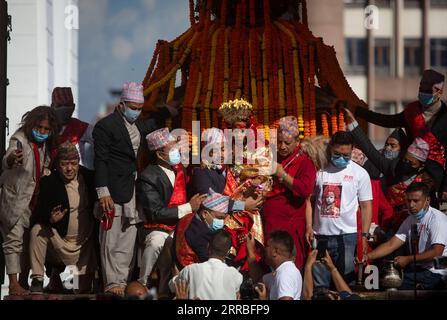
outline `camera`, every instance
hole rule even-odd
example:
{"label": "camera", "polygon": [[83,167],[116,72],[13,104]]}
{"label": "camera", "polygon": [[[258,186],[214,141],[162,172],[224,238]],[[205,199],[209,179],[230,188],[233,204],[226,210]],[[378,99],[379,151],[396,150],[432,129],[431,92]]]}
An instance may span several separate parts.
{"label": "camera", "polygon": [[439,257],[435,257],[433,263],[434,261],[434,268],[438,270],[441,269],[447,269],[447,256],[437,256]]}
{"label": "camera", "polygon": [[250,278],[246,278],[242,283],[240,287],[240,294],[241,300],[252,300],[259,299],[259,294],[257,293],[255,289],[255,285],[252,279]]}
{"label": "camera", "polygon": [[317,256],[317,260],[320,260],[326,256],[326,252],[328,247],[328,240],[326,239],[319,239],[317,245],[317,249],[318,251]]}

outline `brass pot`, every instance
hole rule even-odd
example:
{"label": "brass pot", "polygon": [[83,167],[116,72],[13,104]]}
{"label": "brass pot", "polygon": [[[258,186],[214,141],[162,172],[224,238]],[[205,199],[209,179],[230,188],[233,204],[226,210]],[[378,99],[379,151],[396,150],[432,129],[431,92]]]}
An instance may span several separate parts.
{"label": "brass pot", "polygon": [[396,269],[394,265],[394,261],[390,260],[386,260],[384,266],[382,270],[383,275],[380,279],[380,286],[383,288],[390,290],[395,290],[401,286],[403,279],[403,272]]}

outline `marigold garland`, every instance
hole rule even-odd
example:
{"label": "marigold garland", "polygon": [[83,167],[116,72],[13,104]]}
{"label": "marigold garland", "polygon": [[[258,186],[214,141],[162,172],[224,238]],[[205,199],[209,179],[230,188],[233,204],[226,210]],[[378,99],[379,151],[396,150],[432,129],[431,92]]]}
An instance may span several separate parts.
{"label": "marigold garland", "polygon": [[[297,0],[296,7],[301,6],[301,20],[273,20],[269,9],[274,2],[267,0],[221,0],[218,4],[213,6],[213,0],[201,0],[198,9],[198,22],[196,22],[196,14],[193,0],[189,1],[191,27],[171,42],[158,41],[147,71],[142,82],[146,98],[145,105],[145,112],[157,102],[160,94],[166,95],[166,103],[174,98],[177,70],[181,70],[181,83],[185,90],[181,125],[190,132],[191,120],[203,120],[202,126],[220,126],[216,108],[223,102],[243,97],[252,103],[254,114],[264,126],[266,138],[270,135],[269,126],[282,116],[289,115],[297,116],[301,136],[315,136],[319,127],[326,136],[344,128],[344,116],[337,108],[338,103],[348,102],[355,105],[365,106],[364,102],[357,97],[347,82],[339,65],[333,47],[325,46],[321,39],[313,36],[307,25],[306,0]],[[329,110],[317,113],[315,83],[316,78],[320,88],[336,98]]]}

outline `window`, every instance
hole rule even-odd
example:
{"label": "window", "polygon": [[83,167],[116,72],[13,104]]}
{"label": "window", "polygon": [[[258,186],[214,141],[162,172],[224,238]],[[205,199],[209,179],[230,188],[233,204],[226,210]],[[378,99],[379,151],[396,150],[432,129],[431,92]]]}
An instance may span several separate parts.
{"label": "window", "polygon": [[346,38],[345,62],[346,66],[347,72],[353,74],[363,74],[366,72],[367,58],[367,40],[364,38]]}
{"label": "window", "polygon": [[432,66],[436,68],[440,68],[447,69],[447,39],[431,39],[430,42],[430,46],[431,66]]}
{"label": "window", "polygon": [[389,8],[391,7],[391,3],[390,0],[375,0],[375,3],[374,4],[379,7],[384,8]]}
{"label": "window", "polygon": [[383,75],[385,76],[390,75],[390,60],[391,52],[390,54],[391,48],[391,39],[383,38],[376,38],[375,41],[375,71],[377,75]]}
{"label": "window", "polygon": [[411,76],[415,76],[420,75],[423,63],[422,58],[422,48],[423,46],[422,39],[404,39],[404,57],[405,71],[405,75]]}
{"label": "window", "polygon": [[344,2],[346,7],[366,7],[367,5],[367,0],[345,0]]}
{"label": "window", "polygon": [[436,8],[446,8],[447,6],[447,0],[431,0],[430,3],[431,7]]}
{"label": "window", "polygon": [[[369,4],[368,0],[345,0],[344,2],[346,7],[359,7],[364,8]],[[390,8],[391,4],[391,0],[375,0],[374,3],[376,6],[384,8]]]}
{"label": "window", "polygon": [[404,7],[407,8],[422,8],[423,4],[423,1],[421,0],[404,0]]}

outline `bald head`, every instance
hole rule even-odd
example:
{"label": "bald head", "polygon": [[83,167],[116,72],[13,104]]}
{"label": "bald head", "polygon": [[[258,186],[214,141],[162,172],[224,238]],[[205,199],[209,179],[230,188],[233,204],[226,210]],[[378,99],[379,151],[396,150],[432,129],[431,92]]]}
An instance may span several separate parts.
{"label": "bald head", "polygon": [[141,298],[147,295],[148,293],[148,289],[138,281],[135,281],[128,284],[125,289],[125,297],[127,298],[131,298],[131,297],[135,298],[136,297]]}

